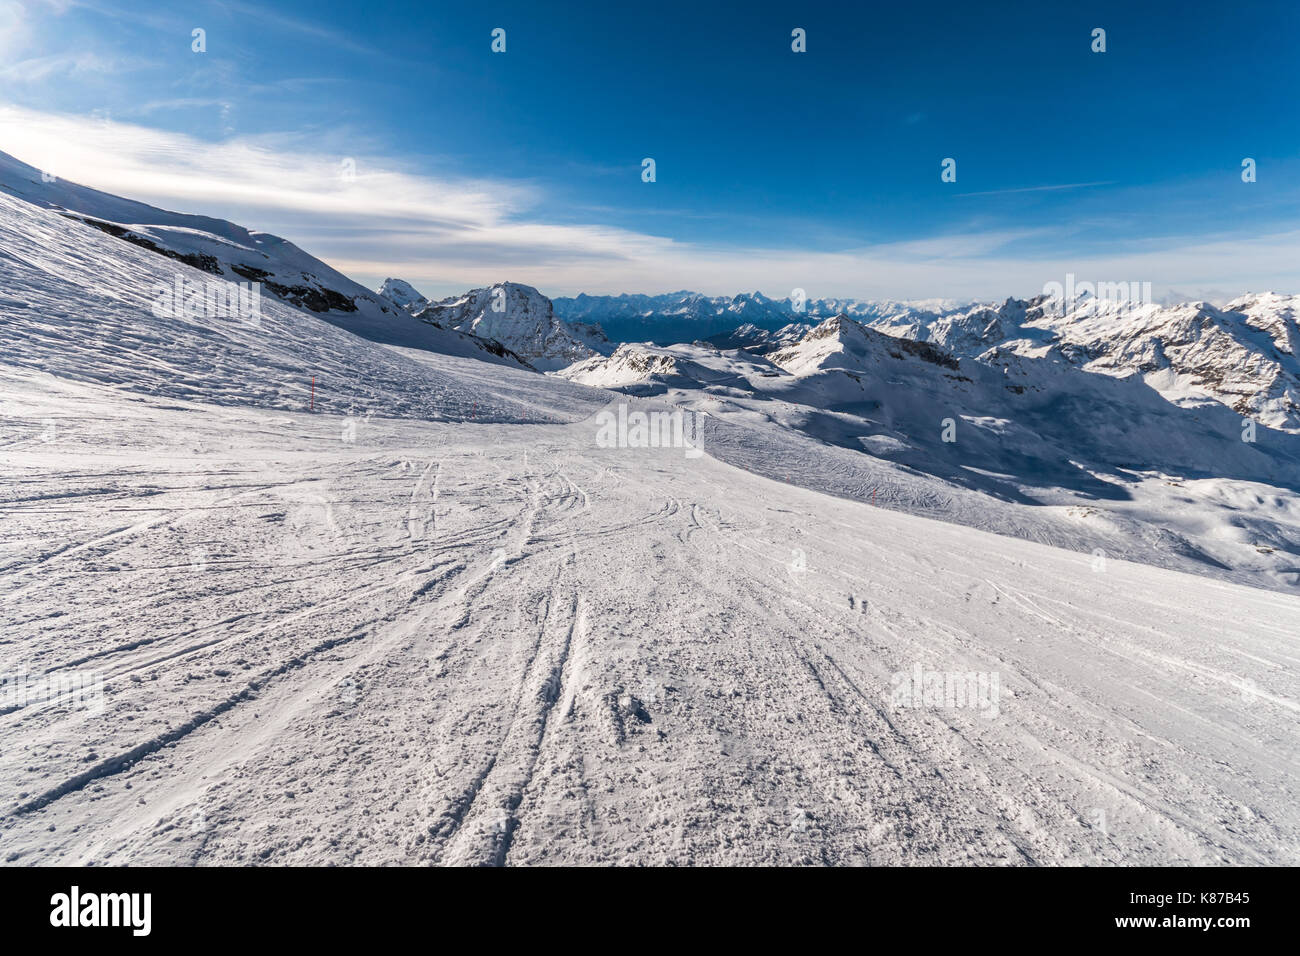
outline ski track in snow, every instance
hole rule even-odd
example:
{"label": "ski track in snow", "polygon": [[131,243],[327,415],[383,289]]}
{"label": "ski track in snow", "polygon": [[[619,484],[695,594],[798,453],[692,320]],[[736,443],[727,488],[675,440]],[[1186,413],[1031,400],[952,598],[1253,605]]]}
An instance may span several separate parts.
{"label": "ski track in snow", "polygon": [[[54,441],[10,448],[0,510],[0,673],[102,675],[102,712],[36,699],[0,714],[0,858],[9,863],[1008,863],[1296,863],[1296,597],[1114,560],[1099,574],[1088,556],[820,495],[672,450],[597,449],[589,425],[455,425],[374,418],[343,443],[335,416],[210,407],[201,411],[124,398],[118,414],[88,414]],[[998,673],[1002,692],[996,717],[968,709],[894,707],[890,676],[920,664],[925,670]],[[10,377],[11,391],[37,421],[80,405],[110,413],[112,394]]]}

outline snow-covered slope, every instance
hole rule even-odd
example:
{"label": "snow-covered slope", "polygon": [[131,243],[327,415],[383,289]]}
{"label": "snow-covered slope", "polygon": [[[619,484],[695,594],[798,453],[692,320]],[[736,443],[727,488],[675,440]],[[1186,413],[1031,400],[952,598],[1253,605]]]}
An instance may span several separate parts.
{"label": "snow-covered slope", "polygon": [[[373,341],[464,356],[522,367],[520,359],[497,344],[452,331],[429,329],[383,299],[282,238],[209,217],[171,212],[61,180],[46,182],[40,171],[0,152],[0,192],[94,228],[117,241],[153,252],[167,268],[156,270],[158,285],[175,286],[178,276],[197,289],[212,281],[258,284],[261,301],[279,301],[317,314],[324,320]],[[156,296],[153,285],[138,291]]]}
{"label": "snow-covered slope", "polygon": [[559,369],[608,349],[608,345],[599,329],[586,325],[580,328],[572,326],[556,317],[550,300],[532,287],[511,282],[504,282],[429,304],[415,311],[417,318],[444,328],[454,329],[499,342],[540,370]]}
{"label": "snow-covered slope", "polygon": [[[141,395],[204,403],[318,411],[432,419],[479,417],[504,421],[543,420],[551,411],[526,408],[516,400],[517,379],[539,377],[516,362],[506,365],[472,339],[400,316],[387,318],[401,329],[400,348],[377,343],[348,331],[349,324],[264,296],[256,319],[194,312],[156,315],[157,289],[172,287],[178,272],[188,281],[203,282],[207,273],[115,237],[56,210],[34,205],[0,191],[0,341],[5,369],[58,376],[61,380],[107,384]],[[457,375],[428,370],[427,357],[456,356]]]}
{"label": "snow-covered slope", "polygon": [[[5,482],[0,484],[0,672],[11,677],[0,713],[0,838],[6,864],[458,864],[1293,865],[1300,861],[1296,624],[1300,598],[1016,540],[827,496],[675,449],[600,448],[595,424],[507,426],[375,418],[341,443],[338,416],[137,399],[94,384],[5,376]],[[777,466],[797,466],[778,439],[753,450]],[[837,462],[808,445],[800,478]],[[519,373],[540,401],[562,382]],[[49,688],[89,686],[84,709]]]}

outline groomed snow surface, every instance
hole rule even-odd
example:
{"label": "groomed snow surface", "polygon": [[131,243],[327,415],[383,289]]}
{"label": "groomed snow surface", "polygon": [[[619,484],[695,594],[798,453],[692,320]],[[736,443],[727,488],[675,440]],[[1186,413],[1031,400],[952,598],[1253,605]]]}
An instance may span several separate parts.
{"label": "groomed snow surface", "polygon": [[[668,410],[663,394],[637,398],[473,358],[366,341],[332,320],[266,299],[261,324],[150,314],[150,286],[189,268],[58,214],[0,194],[0,336],[0,675],[0,862],[22,864],[658,864],[1279,864],[1300,862],[1298,705],[1300,599],[1280,580],[1173,556],[1203,574],[1095,555],[1076,518],[1027,519],[1050,505],[987,498],[990,518],[976,519],[976,487],[933,498],[947,522],[924,517],[932,476],[788,430],[750,404],[699,406],[703,450],[610,446],[607,412]],[[812,489],[827,473],[856,486],[848,498]],[[892,508],[863,491],[873,467]]]}

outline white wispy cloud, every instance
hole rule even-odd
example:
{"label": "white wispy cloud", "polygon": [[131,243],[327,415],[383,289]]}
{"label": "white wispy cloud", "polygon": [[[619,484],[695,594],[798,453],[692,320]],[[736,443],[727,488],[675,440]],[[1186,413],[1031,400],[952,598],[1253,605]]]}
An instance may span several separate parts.
{"label": "white wispy cloud", "polygon": [[72,78],[85,77],[89,75],[117,73],[132,66],[131,62],[101,55],[93,51],[78,51],[70,53],[61,53],[28,58],[7,64],[0,68],[0,80],[13,84],[35,84],[48,82],[53,76],[66,76]]}
{"label": "white wispy cloud", "polygon": [[102,190],[173,209],[229,218],[251,228],[281,234],[359,281],[374,284],[387,275],[400,275],[432,295],[508,279],[533,284],[551,295],[692,288],[714,295],[756,289],[778,297],[800,287],[813,296],[914,297],[940,296],[989,298],[1031,293],[1071,272],[1084,279],[1151,281],[1157,290],[1258,289],[1294,285],[1294,263],[1300,260],[1300,232],[1234,237],[1188,237],[1137,244],[1105,253],[1012,254],[1011,249],[1050,248],[1061,235],[1044,226],[979,230],[830,251],[802,249],[774,242],[704,245],[619,227],[615,210],[601,223],[549,223],[541,213],[550,197],[538,183],[431,175],[390,157],[328,153],[308,136],[240,137],[214,143],[144,126],[2,106],[0,110],[0,148],[37,167]]}

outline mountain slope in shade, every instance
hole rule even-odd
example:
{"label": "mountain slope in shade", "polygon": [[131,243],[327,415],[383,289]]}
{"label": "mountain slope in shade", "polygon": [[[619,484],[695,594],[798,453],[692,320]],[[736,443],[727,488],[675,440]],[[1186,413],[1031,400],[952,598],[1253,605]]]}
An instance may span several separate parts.
{"label": "mountain slope in shade", "polygon": [[162,277],[164,285],[179,275],[195,286],[218,280],[236,283],[259,283],[263,299],[277,300],[317,315],[328,322],[375,342],[442,352],[524,367],[520,359],[499,345],[455,332],[432,329],[283,238],[210,217],[172,212],[61,180],[46,182],[40,171],[0,152],[0,191],[95,229],[105,235],[157,255],[172,267],[172,275]]}
{"label": "mountain slope in shade", "polygon": [[742,349],[757,354],[764,354],[796,343],[815,327],[807,323],[790,323],[774,331],[768,330],[750,323],[746,323],[729,332],[721,333],[707,338],[707,343],[721,349]]}
{"label": "mountain slope in shade", "polygon": [[1119,308],[1104,303],[1055,315],[1033,316],[1037,308],[1031,305],[1021,330],[1032,335],[1049,332],[1047,339],[1021,338],[1009,344],[1015,351],[1034,355],[1045,344],[1057,348],[1086,370],[1122,375],[1137,374],[1171,400],[1191,402],[1206,398],[1220,402],[1240,415],[1289,432],[1300,432],[1300,364],[1296,352],[1300,331],[1297,325],[1300,297],[1265,293],[1242,296],[1221,309],[1204,302],[1168,306],[1144,305],[1135,309]]}
{"label": "mountain slope in shade", "polygon": [[512,282],[504,282],[431,303],[415,311],[416,317],[439,327],[456,330],[499,342],[540,370],[556,370],[590,357],[610,347],[600,330],[587,325],[575,327],[556,317],[551,301],[533,287]]}

